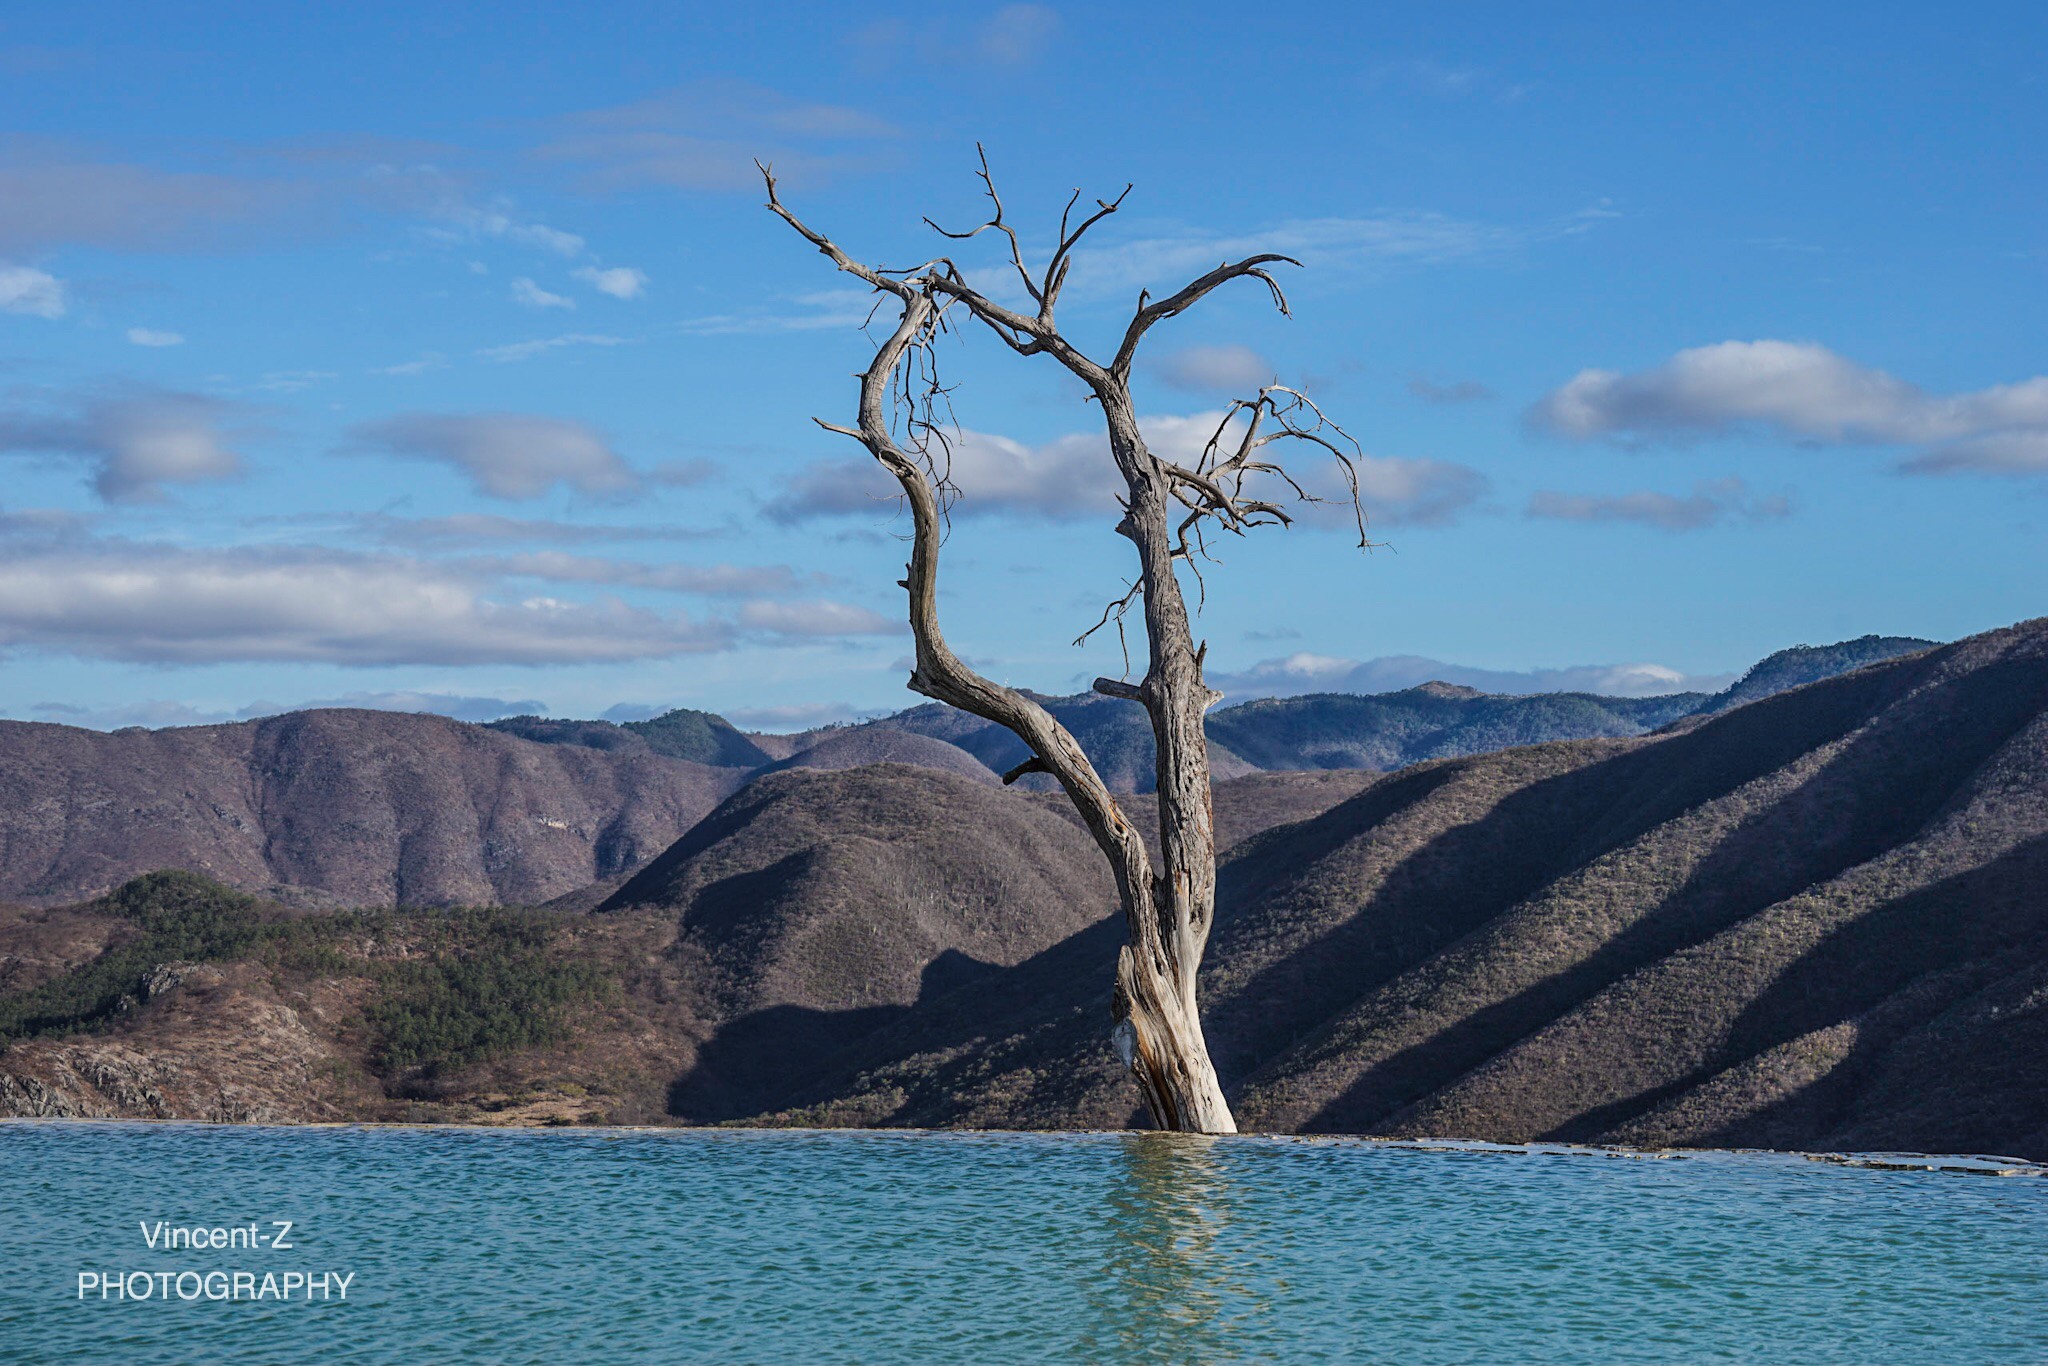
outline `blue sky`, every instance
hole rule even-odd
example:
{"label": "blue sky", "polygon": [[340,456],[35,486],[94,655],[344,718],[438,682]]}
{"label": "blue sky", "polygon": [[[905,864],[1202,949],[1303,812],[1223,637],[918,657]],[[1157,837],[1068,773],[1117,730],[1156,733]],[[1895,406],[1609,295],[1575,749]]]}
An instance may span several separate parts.
{"label": "blue sky", "polygon": [[[809,421],[847,418],[869,344],[858,289],[767,214],[748,158],[773,159],[794,208],[865,259],[907,264],[939,249],[922,216],[965,228],[981,217],[973,144],[983,141],[1027,251],[1042,250],[1066,195],[1136,189],[1076,266],[1061,322],[1085,348],[1118,334],[1141,285],[1168,291],[1221,259],[1270,246],[1300,256],[1283,319],[1254,285],[1159,327],[1138,375],[1156,443],[1188,442],[1234,394],[1273,378],[1304,387],[1360,440],[1377,552],[1362,556],[1328,520],[1234,544],[1207,582],[1211,671],[1236,693],[1398,686],[1443,673],[1493,686],[1656,690],[1730,674],[1777,647],[1876,632],[1950,638],[2042,613],[2048,577],[2048,234],[2043,12],[2036,6],[1305,5],[1264,26],[1218,5],[793,7],[83,5],[12,9],[0,28],[0,715],[101,725],[227,718],[316,700],[583,716],[691,704],[776,728],[904,705],[898,523],[855,447]],[[1002,680],[1059,693],[1121,666],[1113,636],[1071,646],[1129,572],[1088,407],[1058,369],[968,335],[944,352],[967,453],[943,587],[955,646]],[[997,264],[979,242],[955,249],[970,275]]]}

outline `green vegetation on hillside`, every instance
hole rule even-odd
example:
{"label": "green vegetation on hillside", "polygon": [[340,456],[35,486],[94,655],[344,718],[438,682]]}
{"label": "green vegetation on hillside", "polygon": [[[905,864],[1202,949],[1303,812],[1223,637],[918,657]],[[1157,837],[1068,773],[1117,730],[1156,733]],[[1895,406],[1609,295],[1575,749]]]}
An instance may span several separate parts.
{"label": "green vegetation on hillside", "polygon": [[488,728],[538,743],[571,745],[601,750],[623,749],[641,741],[657,754],[716,767],[754,768],[769,763],[772,758],[723,718],[712,713],[678,708],[651,719],[620,724],[601,720],[571,720],[522,715],[486,723]]}
{"label": "green vegetation on hillside", "polygon": [[754,767],[770,762],[772,758],[718,714],[689,709],[675,709],[649,720],[624,723],[622,728],[642,737],[659,754],[714,766],[733,767]]}
{"label": "green vegetation on hillside", "polygon": [[569,1008],[615,995],[617,982],[593,961],[563,956],[554,951],[555,928],[538,913],[483,908],[457,913],[434,926],[429,957],[384,969],[380,990],[364,1013],[378,1039],[372,1061],[381,1073],[413,1071],[429,1076],[495,1055],[558,1041],[569,1033]]}
{"label": "green vegetation on hillside", "polygon": [[138,1003],[149,973],[165,963],[222,961],[248,956],[266,942],[286,935],[290,926],[265,917],[255,899],[197,874],[165,870],[139,877],[110,893],[95,906],[133,922],[139,933],[119,939],[95,960],[16,996],[0,997],[0,1042],[97,1028]]}
{"label": "green vegetation on hillside", "polygon": [[1714,712],[1838,675],[1884,660],[1934,647],[1938,642],[1915,638],[1872,635],[1824,646],[1799,645],[1776,652],[1752,667],[1737,683],[1713,698],[1701,711]]}
{"label": "green vegetation on hillside", "polygon": [[[119,917],[133,926],[96,957],[27,991],[0,997],[0,1047],[14,1040],[104,1030],[144,1002],[151,977],[168,964],[226,963],[260,958],[285,974],[366,977],[375,984],[363,1012],[375,1068],[385,1074],[431,1074],[566,1037],[570,1008],[615,995],[617,982],[593,961],[558,949],[558,923],[543,913],[506,908],[441,911],[362,911],[314,916],[295,915],[194,873],[168,869],[137,877],[86,908]],[[412,955],[396,962],[363,957],[356,945],[406,943]]]}

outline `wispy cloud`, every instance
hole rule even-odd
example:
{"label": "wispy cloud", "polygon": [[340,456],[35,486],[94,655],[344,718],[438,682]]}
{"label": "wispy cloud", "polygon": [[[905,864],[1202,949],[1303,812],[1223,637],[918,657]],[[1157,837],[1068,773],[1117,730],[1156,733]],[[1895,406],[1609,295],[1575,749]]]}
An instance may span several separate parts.
{"label": "wispy cloud", "polygon": [[757,312],[705,315],[683,319],[675,325],[677,331],[691,335],[759,334],[859,327],[878,315],[874,293],[863,290],[827,290],[790,296],[780,307]]}
{"label": "wispy cloud", "polygon": [[636,299],[643,293],[649,279],[643,271],[627,267],[600,268],[596,267],[581,267],[572,272],[575,278],[583,281],[599,292],[621,300]]}
{"label": "wispy cloud", "polygon": [[510,292],[513,300],[523,306],[536,309],[561,309],[572,310],[577,306],[574,299],[544,290],[530,277],[517,277],[511,283]]}
{"label": "wispy cloud", "polygon": [[181,334],[169,331],[139,327],[130,327],[126,333],[126,338],[132,344],[148,348],[165,348],[183,345],[187,339]]}
{"label": "wispy cloud", "polygon": [[1680,352],[1661,365],[1632,374],[1588,368],[1534,406],[1530,417],[1537,426],[1576,439],[1609,438],[1629,442],[1687,439],[1750,430],[1774,433],[1807,444],[1918,447],[1900,468],[1917,473],[1973,471],[2015,475],[2048,473],[2048,376],[1951,395],[1933,394],[1881,370],[1859,365],[1816,343],[1761,340],[1725,342]]}
{"label": "wispy cloud", "polygon": [[980,22],[974,34],[974,47],[984,59],[1000,65],[1016,67],[1032,65],[1047,55],[1061,32],[1062,24],[1058,13],[1046,5],[1022,3],[1004,6]]}
{"label": "wispy cloud", "polygon": [[906,53],[928,62],[958,63],[963,54],[971,55],[980,65],[1024,69],[1040,63],[1053,51],[1065,26],[1056,10],[1043,5],[1018,2],[974,18],[963,12],[941,12],[922,15],[916,20],[889,18],[869,22],[849,35],[848,43],[864,60],[863,65],[880,68],[901,62]]}
{"label": "wispy cloud", "polygon": [[1669,531],[1697,530],[1730,521],[1758,522],[1781,519],[1790,514],[1790,502],[1784,495],[1764,496],[1751,491],[1742,479],[1700,480],[1688,496],[1645,490],[1609,495],[1576,494],[1545,490],[1533,495],[1525,513],[1530,517],[1570,521],[1635,523]]}
{"label": "wispy cloud", "polygon": [[371,374],[386,376],[415,376],[446,367],[446,357],[439,353],[429,353],[412,361],[372,369]]}
{"label": "wispy cloud", "polygon": [[215,247],[254,227],[270,227],[307,214],[320,198],[315,186],[287,177],[259,177],[168,171],[127,163],[87,159],[71,148],[19,137],[0,140],[0,253],[32,253],[63,246],[150,251]]}
{"label": "wispy cloud", "polygon": [[[1423,210],[1389,210],[1370,215],[1286,220],[1253,231],[1225,232],[1190,227],[1117,241],[1100,230],[1073,257],[1064,296],[1072,302],[1110,300],[1125,303],[1145,288],[1157,297],[1212,269],[1220,262],[1268,252],[1291,256],[1319,277],[1342,282],[1401,268],[1454,264],[1491,265],[1514,260],[1532,246],[1589,232],[1617,212],[1600,204],[1545,222],[1522,225],[1489,223]],[[1008,265],[985,260],[968,269],[975,284],[993,296],[1014,300],[1021,292]]]}
{"label": "wispy cloud", "polygon": [[586,424],[568,419],[517,413],[447,414],[415,412],[352,427],[350,452],[375,453],[447,464],[465,474],[481,493],[509,500],[537,498],[558,484],[591,494],[617,494],[637,488],[640,481],[601,433]]}
{"label": "wispy cloud", "polygon": [[583,254],[588,244],[583,236],[519,216],[510,201],[500,201],[486,207],[463,201],[452,185],[430,212],[436,224],[425,230],[429,236],[450,242],[497,240],[536,248],[571,260]]}
{"label": "wispy cloud", "polygon": [[63,316],[67,310],[66,293],[63,283],[53,275],[37,268],[0,263],[0,312],[33,316],[54,320]]}
{"label": "wispy cloud", "polygon": [[338,372],[316,370],[268,371],[240,388],[252,392],[285,393],[299,392],[339,378]]}
{"label": "wispy cloud", "polygon": [[170,485],[202,483],[234,477],[242,471],[242,459],[230,444],[230,426],[241,410],[204,395],[136,388],[58,397],[54,405],[42,411],[0,411],[0,453],[83,459],[92,470],[91,486],[109,504],[162,501]]}
{"label": "wispy cloud", "polygon": [[509,363],[527,360],[554,350],[572,347],[608,347],[626,344],[626,338],[606,334],[570,333],[547,338],[536,339],[484,348],[475,353],[482,359],[500,363]]}
{"label": "wispy cloud", "polygon": [[573,168],[587,187],[608,190],[650,185],[689,190],[748,190],[760,186],[753,158],[772,159],[779,174],[795,184],[873,162],[875,147],[901,136],[895,126],[867,112],[847,106],[800,101],[767,88],[735,80],[711,80],[624,104],[577,113],[559,122],[556,135],[535,151],[540,159]]}

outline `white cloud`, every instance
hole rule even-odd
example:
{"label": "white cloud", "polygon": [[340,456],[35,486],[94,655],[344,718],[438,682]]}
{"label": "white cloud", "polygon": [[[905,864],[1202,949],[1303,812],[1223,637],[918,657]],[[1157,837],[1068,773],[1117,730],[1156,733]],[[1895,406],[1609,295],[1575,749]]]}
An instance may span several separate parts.
{"label": "white cloud", "polygon": [[1903,468],[1920,472],[1975,470],[2009,474],[2048,473],[2048,376],[1952,395],[1931,394],[1888,373],[1857,364],[1815,343],[1763,340],[1725,342],[1680,352],[1662,365],[1632,374],[1586,369],[1537,404],[1530,415],[1537,424],[1572,438],[1669,439],[1755,429],[1817,444],[1920,446]]}
{"label": "white cloud", "polygon": [[225,425],[234,410],[217,400],[193,394],[155,391],[135,391],[84,398],[71,416],[0,414],[0,452],[45,453],[84,458],[95,466],[93,485],[102,499],[109,502],[149,502],[163,499],[166,485],[225,479],[241,472],[241,458],[229,446]]}
{"label": "white cloud", "polygon": [[1699,481],[1691,494],[1682,496],[1646,490],[1614,495],[1585,495],[1545,490],[1534,493],[1525,513],[1530,517],[1572,521],[1637,523],[1671,531],[1696,530],[1734,519],[1754,522],[1784,518],[1790,512],[1790,503],[1784,496],[1762,496],[1752,492],[1741,478]]}
{"label": "white cloud", "polygon": [[597,430],[573,420],[534,415],[506,413],[464,415],[411,413],[354,427],[350,433],[357,446],[392,455],[447,463],[464,472],[482,493],[507,500],[540,497],[558,482],[586,494],[617,494],[639,487],[639,480]]}
{"label": "white cloud", "polygon": [[641,296],[648,282],[647,274],[637,269],[626,267],[601,268],[595,267],[583,267],[572,272],[575,278],[582,280],[601,293],[623,300],[630,300]]}
{"label": "white cloud", "polygon": [[44,271],[31,267],[0,264],[0,313],[24,314],[53,320],[63,316],[66,311],[65,287],[61,281]]}
{"label": "white cloud", "polygon": [[1241,672],[1214,675],[1211,681],[1236,701],[1265,696],[1293,696],[1323,692],[1370,694],[1408,689],[1430,681],[1441,681],[1493,693],[1521,695],[1564,691],[1616,696],[1652,696],[1684,691],[1716,691],[1734,681],[1734,675],[1689,676],[1661,664],[1643,663],[1513,671],[1472,668],[1418,656],[1392,656],[1363,661],[1299,652],[1288,656],[1264,660]]}
{"label": "white cloud", "polygon": [[[1489,486],[1485,476],[1468,466],[1429,458],[1376,456],[1354,457],[1361,501],[1372,525],[1440,526],[1449,524],[1483,498]],[[1346,491],[1338,482],[1334,470],[1322,466],[1311,481],[1303,481],[1329,501],[1307,515],[1326,521],[1334,520],[1348,529],[1354,525]]]}
{"label": "white cloud", "polygon": [[[1007,513],[1052,519],[1116,517],[1123,485],[1102,434],[1072,433],[1035,447],[1004,437],[962,429],[952,443],[950,475],[959,492],[953,516]],[[1368,516],[1378,524],[1438,525],[1449,521],[1485,494],[1485,477],[1465,466],[1429,459],[1363,456],[1353,460]],[[818,516],[853,514],[893,507],[897,485],[869,459],[814,462],[764,509],[771,519],[789,524]],[[1193,467],[1224,417],[1221,411],[1140,419],[1148,445],[1158,456]],[[1329,504],[1301,506],[1301,519],[1316,524],[1352,525],[1348,491],[1335,464],[1304,444],[1295,461],[1297,480]],[[1292,491],[1276,485],[1262,492],[1274,501],[1288,502]]]}
{"label": "white cloud", "polygon": [[897,634],[908,629],[903,622],[886,618],[867,608],[825,600],[783,601],[762,599],[743,603],[738,614],[739,624],[744,628],[788,636],[818,637]]}
{"label": "white cloud", "polygon": [[347,665],[573,664],[651,659],[724,648],[730,638],[725,626],[642,611],[615,600],[581,603],[536,596],[509,601],[487,595],[487,584],[458,569],[412,558],[294,550],[194,550],[113,542],[55,544],[0,549],[0,645],[132,662],[194,664],[240,661],[314,662]]}
{"label": "white cloud", "polygon": [[538,309],[573,309],[577,306],[573,299],[544,290],[529,277],[517,277],[511,283],[511,296],[515,302],[527,307]]}
{"label": "white cloud", "polygon": [[1150,368],[1163,383],[1180,390],[1198,392],[1227,391],[1253,393],[1276,377],[1273,365],[1256,351],[1241,345],[1187,347],[1153,359]]}
{"label": "white cloud", "polygon": [[602,334],[570,333],[547,338],[484,348],[475,353],[481,358],[501,363],[519,362],[560,348],[586,346],[608,347],[625,344],[624,338]]}
{"label": "white cloud", "polygon": [[181,334],[173,332],[139,327],[130,327],[126,333],[127,340],[135,345],[152,348],[162,348],[179,346],[185,343],[185,337]]}
{"label": "white cloud", "polygon": [[[434,191],[432,204],[426,209],[429,216],[445,226],[426,230],[428,236],[447,242],[493,239],[533,247],[570,259],[580,256],[587,246],[584,237],[516,216],[509,201],[500,200],[484,207],[467,202],[453,182],[431,168],[420,168],[419,178]],[[477,268],[481,263],[471,262],[474,273],[486,273]]]}

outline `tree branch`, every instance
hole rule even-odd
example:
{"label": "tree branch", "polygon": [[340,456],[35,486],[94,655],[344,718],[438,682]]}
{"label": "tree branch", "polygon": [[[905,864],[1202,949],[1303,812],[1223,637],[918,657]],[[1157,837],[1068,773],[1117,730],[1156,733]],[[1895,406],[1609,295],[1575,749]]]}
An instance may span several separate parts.
{"label": "tree branch", "polygon": [[908,300],[915,291],[906,281],[891,278],[879,270],[854,260],[835,244],[806,225],[781,203],[777,191],[777,182],[770,166],[756,159],[755,164],[763,176],[768,198],[767,207],[788,223],[823,254],[840,270],[854,275],[875,288]]}
{"label": "tree branch", "polygon": [[1051,771],[1042,758],[1034,755],[1005,772],[1001,778],[1003,785],[1007,786],[1011,785],[1024,776],[1034,773],[1050,773]]}
{"label": "tree branch", "polygon": [[1222,264],[1170,296],[1148,303],[1144,295],[1109,370],[1118,377],[1128,375],[1138,345],[1147,331],[1158,322],[1184,311],[1221,285],[1240,278],[1256,278],[1267,284],[1276,307],[1283,315],[1292,316],[1285,296],[1277,280],[1262,267],[1269,264],[1282,263],[1299,267],[1301,263],[1294,258],[1275,253],[1254,255],[1239,262]]}
{"label": "tree branch", "polygon": [[941,499],[925,467],[899,446],[891,432],[888,410],[895,378],[909,354],[932,345],[939,322],[939,306],[925,290],[893,280],[853,261],[824,235],[812,232],[775,202],[770,178],[771,206],[820,251],[858,277],[876,282],[903,301],[899,322],[861,377],[858,428],[820,424],[859,440],[899,484],[913,517],[912,555],[904,579],[915,646],[915,668],[909,681],[913,690],[1009,728],[1032,750],[1037,762],[1061,783],[1110,861],[1127,907],[1151,904],[1151,861],[1144,843],[1071,733],[1037,702],[970,669],[947,645],[937,615],[937,563],[943,535]]}

